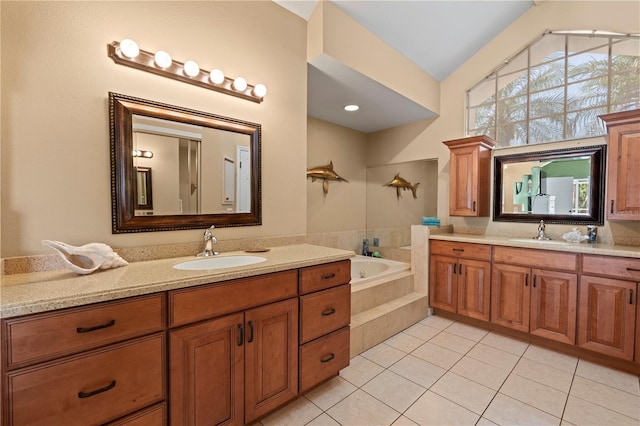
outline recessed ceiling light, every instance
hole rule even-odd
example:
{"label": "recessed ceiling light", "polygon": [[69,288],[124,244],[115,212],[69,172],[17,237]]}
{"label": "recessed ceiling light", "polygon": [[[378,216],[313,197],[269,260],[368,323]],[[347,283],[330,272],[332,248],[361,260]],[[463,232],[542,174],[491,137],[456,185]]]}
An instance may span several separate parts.
{"label": "recessed ceiling light", "polygon": [[359,110],[359,106],[357,105],[351,104],[353,105],[347,105],[343,108],[347,111],[351,112]]}

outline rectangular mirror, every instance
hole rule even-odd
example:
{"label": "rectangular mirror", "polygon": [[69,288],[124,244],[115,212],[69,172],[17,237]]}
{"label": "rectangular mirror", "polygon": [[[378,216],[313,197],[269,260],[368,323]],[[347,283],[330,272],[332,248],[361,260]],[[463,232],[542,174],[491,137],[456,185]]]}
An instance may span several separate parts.
{"label": "rectangular mirror", "polygon": [[535,222],[542,220],[548,223],[571,224],[585,224],[602,225],[604,220],[605,157],[606,145],[584,147],[499,156],[494,156],[494,221]]}
{"label": "rectangular mirror", "polygon": [[205,228],[214,225],[218,227],[257,225],[261,224],[260,159],[261,125],[151,101],[109,93],[111,136],[113,233]]}

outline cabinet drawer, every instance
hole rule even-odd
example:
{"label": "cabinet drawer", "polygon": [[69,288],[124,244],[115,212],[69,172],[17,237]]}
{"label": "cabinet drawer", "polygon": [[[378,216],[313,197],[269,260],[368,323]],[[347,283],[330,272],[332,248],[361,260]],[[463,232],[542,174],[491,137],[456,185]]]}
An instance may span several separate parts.
{"label": "cabinet drawer", "polygon": [[7,338],[8,351],[7,362],[9,368],[14,368],[48,360],[94,348],[100,346],[162,330],[165,325],[165,297],[163,293],[68,309],[7,320],[3,322]]}
{"label": "cabinet drawer", "polygon": [[167,425],[167,410],[166,403],[161,403],[135,413],[107,424],[110,426],[162,426]]}
{"label": "cabinet drawer", "polygon": [[170,326],[176,326],[224,315],[297,296],[298,282],[297,283],[298,273],[296,269],[287,271],[218,283],[173,291],[169,292],[169,302]]}
{"label": "cabinet drawer", "polygon": [[432,240],[430,244],[430,254],[452,256],[480,260],[491,260],[491,246],[489,245],[446,241]]}
{"label": "cabinet drawer", "polygon": [[333,287],[339,285],[349,283],[351,279],[350,260],[342,261],[308,267],[300,269],[299,275],[300,283],[300,294],[304,294]]}
{"label": "cabinet drawer", "polygon": [[349,283],[335,288],[305,295],[300,297],[300,319],[301,323],[300,334],[300,342],[305,343],[343,327],[350,323],[351,290]]}
{"label": "cabinet drawer", "polygon": [[553,269],[577,272],[577,262],[578,254],[544,250],[516,248],[512,247],[495,246],[493,252],[493,261],[495,262],[526,266],[541,266],[547,269]]}
{"label": "cabinet drawer", "polygon": [[329,335],[306,344],[300,347],[300,393],[309,389],[327,379],[337,374],[343,368],[349,366],[350,352],[349,346],[350,340],[350,330],[348,326]]}
{"label": "cabinet drawer", "polygon": [[582,268],[582,273],[593,275],[602,275],[610,277],[620,278],[640,282],[640,259],[608,256],[583,255]]}
{"label": "cabinet drawer", "polygon": [[164,399],[166,387],[165,380],[165,334],[157,334],[129,342],[118,344],[83,355],[74,356],[34,367],[30,367],[7,374],[8,414],[10,425],[50,424],[71,425],[99,424],[116,419]]}

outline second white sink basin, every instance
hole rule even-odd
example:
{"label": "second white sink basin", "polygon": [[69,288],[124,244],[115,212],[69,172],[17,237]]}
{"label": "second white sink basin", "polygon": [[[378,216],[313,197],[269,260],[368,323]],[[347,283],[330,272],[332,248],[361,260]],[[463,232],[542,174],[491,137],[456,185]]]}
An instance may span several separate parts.
{"label": "second white sink basin", "polygon": [[525,238],[516,239],[518,238],[514,239],[509,239],[509,241],[518,242],[531,243],[540,244],[561,245],[565,245],[569,243],[565,241],[545,240],[540,240],[532,238],[527,239]]}
{"label": "second white sink basin", "polygon": [[250,265],[262,262],[266,260],[266,258],[258,256],[253,256],[235,255],[233,256],[225,256],[200,258],[179,263],[173,266],[174,269],[183,270],[207,270],[218,269]]}

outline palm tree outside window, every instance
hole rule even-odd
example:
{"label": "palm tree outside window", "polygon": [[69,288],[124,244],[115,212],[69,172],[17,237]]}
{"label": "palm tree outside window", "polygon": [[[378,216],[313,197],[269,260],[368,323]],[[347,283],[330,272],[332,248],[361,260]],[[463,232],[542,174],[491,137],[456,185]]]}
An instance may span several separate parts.
{"label": "palm tree outside window", "polygon": [[499,147],[532,144],[602,135],[607,132],[598,115],[640,108],[640,36],[597,31],[555,31],[546,33],[506,62],[467,92],[467,136],[486,135],[496,140]]}

